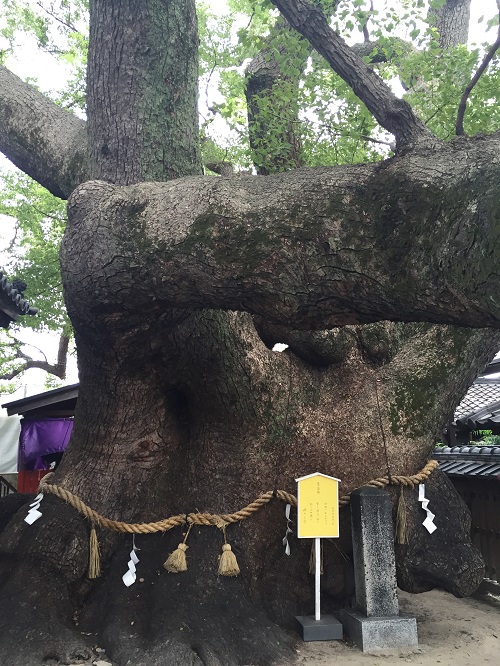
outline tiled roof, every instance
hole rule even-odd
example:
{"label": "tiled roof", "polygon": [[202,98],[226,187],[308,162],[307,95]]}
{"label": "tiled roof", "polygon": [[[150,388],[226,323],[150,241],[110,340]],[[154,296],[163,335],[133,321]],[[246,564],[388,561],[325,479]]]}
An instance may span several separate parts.
{"label": "tiled roof", "polygon": [[[500,380],[489,378],[478,378],[469,389],[466,395],[457,408],[454,416],[455,420],[465,421],[464,417],[476,416],[479,411],[484,411],[486,408],[491,407],[496,403],[498,408],[500,409]],[[498,415],[500,420],[500,410]]]}
{"label": "tiled roof", "polygon": [[500,447],[496,446],[458,446],[456,447],[440,447],[435,449],[433,453],[433,458],[439,462],[439,469],[450,476],[469,477],[477,476],[500,480]]}
{"label": "tiled roof", "polygon": [[12,308],[16,315],[23,315],[28,314],[33,315],[37,314],[38,309],[30,306],[29,302],[22,297],[22,292],[13,286],[11,282],[10,283],[0,269],[0,298]]}
{"label": "tiled roof", "polygon": [[500,401],[498,401],[487,405],[483,408],[472,414],[466,415],[457,420],[456,424],[460,429],[477,430],[492,430],[496,433],[500,425]]}

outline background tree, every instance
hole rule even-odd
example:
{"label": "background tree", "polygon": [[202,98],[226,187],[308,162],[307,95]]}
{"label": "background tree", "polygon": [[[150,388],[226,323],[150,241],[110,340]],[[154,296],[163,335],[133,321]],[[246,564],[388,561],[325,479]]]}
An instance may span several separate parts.
{"label": "background tree", "polygon": [[[3,384],[2,391],[6,393],[8,387],[14,391],[21,381],[26,381],[25,372],[32,369],[44,370],[52,380],[65,380],[72,331],[63,300],[59,263],[59,250],[66,219],[64,203],[27,176],[5,171],[2,175],[3,188],[0,213],[11,218],[14,228],[13,237],[5,251],[4,269],[12,276],[22,276],[28,299],[38,304],[39,312],[36,317],[24,317],[0,334],[0,379],[9,382],[11,386]],[[36,343],[36,336],[32,336],[32,344],[26,344],[26,330],[34,331],[53,331],[59,338],[57,357],[53,360]]]}
{"label": "background tree", "polygon": [[[0,379],[6,380],[1,389],[4,393],[17,388],[21,382],[29,382],[31,374],[25,375],[26,371],[34,368],[47,371],[47,386],[53,386],[66,378],[69,348],[71,354],[73,336],[63,299],[59,263],[59,250],[66,220],[65,204],[30,177],[2,166],[0,174],[2,185],[0,213],[11,218],[14,229],[12,239],[5,248],[3,265],[9,275],[20,276],[27,285],[26,297],[39,305],[38,316],[22,318],[0,337]],[[44,2],[34,3],[5,0],[2,4],[2,23],[0,27],[2,49],[0,58],[2,62],[26,48],[26,37],[34,41],[41,52],[51,54],[60,62],[61,67],[55,68],[53,86],[46,94],[59,106],[83,116],[85,105],[85,71],[88,40],[88,3],[84,0],[75,0],[71,2]],[[47,340],[37,344],[35,335],[26,335],[25,328],[29,331],[53,331],[58,337],[57,352],[53,359],[46,347]],[[65,81],[62,87],[58,85],[57,74]],[[25,344],[27,338],[33,344]]]}
{"label": "background tree", "polygon": [[[61,260],[65,296],[77,343],[81,386],[73,438],[54,480],[106,516],[134,523],[197,510],[223,513],[243,507],[263,490],[281,488],[294,492],[294,478],[318,469],[341,477],[343,493],[384,473],[413,473],[423,466],[437,434],[472,380],[499,347],[496,259],[498,244],[498,135],[443,141],[345,43],[331,30],[321,10],[304,0],[275,2],[305,45],[291,71],[281,71],[291,31],[268,14],[269,30],[251,46],[253,61],[248,68],[249,119],[256,132],[247,152],[266,176],[203,177],[197,124],[198,38],[194,2],[175,0],[168,3],[91,0],[86,124],[2,68],[0,72],[0,147],[17,165],[57,196],[70,197]],[[240,578],[218,578],[215,559],[224,538],[215,527],[191,530],[188,573],[178,576],[162,573],[161,563],[179,541],[179,533],[138,538],[143,584],[127,589],[120,582],[132,543],[107,532],[100,533],[106,575],[94,586],[86,580],[88,527],[74,510],[54,497],[43,499],[43,519],[28,528],[22,498],[13,497],[2,504],[1,579],[9,606],[2,607],[2,650],[12,664],[38,664],[45,659],[92,659],[80,632],[93,632],[117,663],[233,664],[293,661],[292,638],[281,629],[312,606],[307,545],[293,541],[290,559],[282,553],[283,507],[276,502],[226,533],[243,569]],[[297,108],[307,51],[304,38],[312,44],[388,133],[394,135],[394,158],[356,165],[368,149],[365,137],[380,138],[372,121],[357,125],[354,137],[335,128],[341,145],[359,145],[346,166],[279,171],[306,160],[307,133],[295,135],[294,126],[312,124]],[[483,576],[480,558],[469,542],[467,511],[438,472],[430,478],[426,489],[435,506],[448,507],[435,518],[439,529],[432,538],[424,532],[411,501],[409,542],[398,550],[400,585],[416,591],[438,584],[460,595],[471,591]],[[347,510],[343,512],[341,548],[325,545],[324,607],[344,604],[352,592]],[[272,48],[270,95],[283,83],[291,114],[270,126],[265,85],[254,101],[250,83],[264,50]],[[339,3],[324,3],[336,20],[357,21],[366,39],[368,12],[351,14]],[[315,79],[340,92],[342,84],[315,55]],[[421,106],[437,78],[418,74],[405,81],[418,91]],[[351,96],[338,112],[323,103],[323,125],[342,120],[357,102]],[[269,351],[277,340],[291,345],[284,355]],[[266,122],[270,128],[269,152],[260,146]],[[205,139],[215,157],[224,157],[224,147]],[[69,621],[76,607],[79,611],[77,628]],[[262,17],[262,5],[249,4]]]}

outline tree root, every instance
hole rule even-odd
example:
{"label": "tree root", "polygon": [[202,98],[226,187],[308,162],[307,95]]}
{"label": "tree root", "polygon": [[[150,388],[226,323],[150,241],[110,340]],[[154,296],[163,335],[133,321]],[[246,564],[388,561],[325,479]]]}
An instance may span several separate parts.
{"label": "tree root", "polygon": [[[114,663],[123,666],[130,661],[135,666],[159,666],[167,663],[171,666],[241,666],[247,664],[266,666],[273,664],[292,664],[296,656],[294,645],[296,638],[272,622],[263,610],[263,599],[251,599],[248,593],[248,580],[244,575],[231,578],[217,576],[217,550],[212,543],[203,543],[214,535],[206,532],[196,536],[196,551],[189,559],[187,573],[167,574],[161,566],[170,545],[167,539],[153,534],[136,540],[141,549],[138,553],[140,561],[137,567],[137,582],[128,589],[122,584],[121,575],[125,572],[130,544],[124,542],[81,615],[80,624],[86,631],[98,635],[97,639]],[[172,546],[176,538],[172,535]]]}
{"label": "tree root", "polygon": [[[38,575],[36,567],[25,562],[15,567],[4,557],[0,571],[6,581],[2,589],[0,609],[0,645],[1,663],[10,666],[48,666],[74,664],[91,664],[95,659],[95,655],[82,636],[71,624],[66,586],[61,576],[48,576]],[[5,571],[7,567],[13,571],[8,576]]]}

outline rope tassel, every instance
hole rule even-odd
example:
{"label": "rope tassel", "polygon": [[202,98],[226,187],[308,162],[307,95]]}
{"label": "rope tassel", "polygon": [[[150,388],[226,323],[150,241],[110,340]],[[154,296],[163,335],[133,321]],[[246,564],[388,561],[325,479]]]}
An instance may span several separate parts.
{"label": "rope tassel", "polygon": [[222,553],[219,559],[219,564],[218,573],[222,576],[237,576],[240,572],[236,557],[226,539],[226,531],[224,526],[223,530],[224,536],[224,543],[222,549]]}
{"label": "rope tassel", "polygon": [[89,554],[89,562],[88,575],[89,579],[95,579],[99,577],[101,572],[100,564],[100,560],[99,543],[97,537],[96,529],[93,523],[90,531]]}
{"label": "rope tassel", "polygon": [[163,566],[169,573],[181,573],[187,571],[188,567],[187,568],[186,550],[189,548],[186,543],[192,525],[190,525],[185,536],[183,541],[178,546],[168,557]]}
{"label": "rope tassel", "polygon": [[404,495],[404,485],[400,485],[400,492],[397,509],[396,520],[396,543],[403,545],[408,543],[407,526],[407,510],[406,503]]}
{"label": "rope tassel", "polygon": [[187,566],[186,553],[188,546],[184,543],[180,543],[177,548],[169,556],[163,565],[166,570],[170,573],[179,573],[187,571]]}
{"label": "rope tassel", "polygon": [[231,548],[230,544],[226,543],[223,546],[222,551],[223,551],[219,559],[219,567],[218,571],[219,575],[226,576],[235,576],[239,574],[240,570],[234,553]]}

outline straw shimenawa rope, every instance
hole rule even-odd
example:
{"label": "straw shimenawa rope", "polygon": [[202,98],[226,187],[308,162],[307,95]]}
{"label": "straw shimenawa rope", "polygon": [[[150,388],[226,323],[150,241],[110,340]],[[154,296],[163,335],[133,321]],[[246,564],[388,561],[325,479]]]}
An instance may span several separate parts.
{"label": "straw shimenawa rope", "polygon": [[88,506],[77,496],[60,486],[48,483],[48,477],[52,476],[48,474],[41,481],[39,487],[39,492],[55,495],[72,506],[95,525],[109,529],[113,531],[136,534],[155,533],[155,532],[166,531],[176,526],[185,524],[186,520],[185,514],[174,516],[152,523],[128,523],[109,519],[99,514]]}
{"label": "straw shimenawa rope", "polygon": [[[244,520],[268,503],[275,497],[280,500],[293,506],[297,506],[297,499],[294,495],[283,490],[267,491],[241,510],[231,514],[192,513],[175,515],[155,522],[145,523],[128,523],[109,519],[99,514],[88,506],[74,494],[60,486],[49,483],[49,479],[52,475],[47,474],[41,481],[39,487],[39,492],[55,495],[72,506],[95,525],[114,531],[125,533],[142,534],[168,531],[175,526],[187,524],[194,525],[215,526],[222,529],[229,524]],[[382,488],[391,485],[409,486],[413,487],[426,480],[438,466],[438,461],[430,460],[420,472],[411,476],[399,476],[381,477],[370,481],[362,485]],[[346,506],[350,500],[350,495],[344,495],[339,500],[339,506]]]}
{"label": "straw shimenawa rope", "polygon": [[[434,460],[430,460],[420,472],[410,476],[404,476],[400,475],[388,477],[382,477],[374,479],[362,485],[367,486],[376,487],[382,489],[389,485],[400,486],[414,487],[419,484],[424,482],[439,465],[438,461]],[[339,505],[342,506],[349,504],[350,500],[350,495],[344,495],[339,500]]]}

